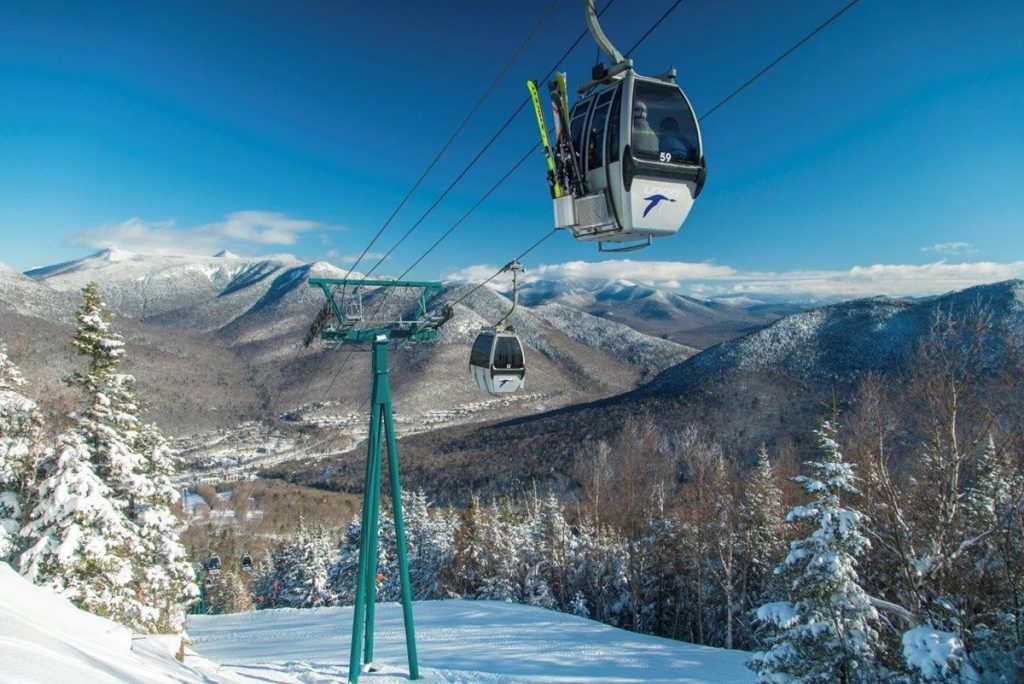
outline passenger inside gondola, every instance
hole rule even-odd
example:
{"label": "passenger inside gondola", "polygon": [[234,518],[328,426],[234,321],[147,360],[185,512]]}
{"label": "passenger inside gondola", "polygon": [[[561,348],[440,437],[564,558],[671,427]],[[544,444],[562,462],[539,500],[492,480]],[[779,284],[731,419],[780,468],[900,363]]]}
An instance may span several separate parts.
{"label": "passenger inside gondola", "polygon": [[634,150],[638,155],[658,157],[659,152],[659,139],[657,134],[651,127],[647,119],[648,113],[647,105],[642,100],[636,100],[633,105],[633,122],[632,141]]}
{"label": "passenger inside gondola", "polygon": [[659,151],[671,154],[673,160],[696,160],[695,145],[686,139],[680,130],[678,122],[673,116],[663,118],[659,128]]}
{"label": "passenger inside gondola", "polygon": [[[639,158],[653,161],[694,164],[699,163],[700,155],[696,119],[691,108],[677,86],[638,80],[635,90],[634,111],[634,154]],[[646,144],[642,146],[637,143],[637,135],[640,128],[637,122],[637,104],[643,104],[645,125],[648,119],[657,123],[659,129],[654,133],[658,145],[652,149]]]}

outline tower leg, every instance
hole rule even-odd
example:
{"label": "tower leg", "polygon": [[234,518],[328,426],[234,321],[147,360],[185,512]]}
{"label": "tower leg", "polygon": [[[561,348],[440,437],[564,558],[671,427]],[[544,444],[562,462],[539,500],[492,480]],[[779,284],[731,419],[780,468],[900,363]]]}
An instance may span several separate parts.
{"label": "tower leg", "polygon": [[373,494],[373,483],[380,457],[380,410],[371,412],[369,430],[364,493],[361,524],[359,558],[356,582],[356,594],[353,618],[353,627],[348,681],[352,684],[356,684],[360,675],[362,662],[360,657],[362,650],[363,631],[366,624],[367,593],[369,586],[367,581],[368,567],[370,560],[370,550],[371,538],[376,536],[377,528],[371,524],[377,501]]}
{"label": "tower leg", "polygon": [[[369,528],[372,532],[369,536],[368,561],[366,572],[366,585],[367,589],[365,641],[365,650],[363,662],[369,664],[373,662],[374,640],[375,608],[377,595],[377,585],[379,534],[379,521],[382,466],[382,421],[378,416],[376,439],[372,447],[374,455],[374,470],[369,490],[373,498]],[[379,415],[382,409],[375,405],[374,409]]]}
{"label": "tower leg", "polygon": [[418,662],[412,606],[411,585],[409,573],[403,511],[402,506],[397,447],[390,401],[384,406],[384,427],[387,438],[389,465],[393,505],[396,540],[401,586],[403,613],[408,658],[411,680],[419,679]]}
{"label": "tower leg", "polygon": [[[398,458],[388,376],[387,348],[388,340],[382,336],[373,342],[372,357],[372,372],[373,378],[369,432],[367,442],[367,457],[358,569],[348,681],[352,684],[357,684],[363,662],[369,663],[373,660],[376,582],[379,536],[379,517],[382,471],[382,448],[385,437],[387,441],[391,482],[407,651],[411,679],[419,679],[418,664],[412,608],[412,602],[398,466]],[[360,659],[365,633],[365,660]]]}

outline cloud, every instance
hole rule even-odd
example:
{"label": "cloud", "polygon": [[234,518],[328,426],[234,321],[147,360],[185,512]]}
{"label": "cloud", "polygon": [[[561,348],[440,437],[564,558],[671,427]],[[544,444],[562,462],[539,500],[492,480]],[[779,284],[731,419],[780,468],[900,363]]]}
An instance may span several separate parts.
{"label": "cloud", "polygon": [[978,249],[970,243],[959,241],[952,242],[938,243],[931,246],[922,247],[920,251],[925,252],[932,252],[950,255],[960,255],[977,253]]}
{"label": "cloud", "polygon": [[[572,262],[544,265],[527,271],[523,278],[527,282],[543,279],[577,278],[583,280],[606,280],[623,279],[706,297],[734,294],[765,294],[830,298],[862,297],[879,295],[902,296],[923,296],[1024,276],[1024,261],[1002,263],[990,262],[969,262],[953,264],[942,261],[926,264],[878,264],[853,267],[843,270],[743,271],[719,264],[657,261],[609,260],[598,262]],[[475,265],[447,274],[445,279],[481,282],[498,270],[495,266]],[[505,288],[504,278],[494,280]]]}
{"label": "cloud", "polygon": [[293,218],[279,212],[248,210],[230,213],[223,221],[190,228],[177,228],[174,221],[150,222],[137,217],[118,223],[105,225],[80,231],[69,237],[72,243],[99,249],[114,246],[132,252],[163,255],[182,254],[212,254],[225,248],[230,244],[236,245],[244,244],[264,246],[293,244],[302,233],[325,228],[323,224],[309,220]]}

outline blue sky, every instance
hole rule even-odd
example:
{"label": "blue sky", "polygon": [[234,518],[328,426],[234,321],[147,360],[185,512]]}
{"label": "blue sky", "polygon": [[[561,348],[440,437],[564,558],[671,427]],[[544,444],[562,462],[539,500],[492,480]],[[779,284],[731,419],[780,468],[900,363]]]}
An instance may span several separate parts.
{"label": "blue sky", "polygon": [[[211,253],[225,247],[242,254],[286,253],[343,264],[358,254],[548,7],[550,0],[492,3],[458,1],[388,2],[3,3],[0,49],[0,260],[18,269],[74,258],[111,243],[130,251]],[[545,243],[525,264],[536,274],[624,277],[673,285],[697,294],[730,291],[918,294],[1024,274],[1024,4],[1011,0],[913,2],[862,0],[833,25],[706,121],[703,130],[709,169],[708,184],[681,232],[626,260],[611,258],[561,233]],[[845,3],[830,0],[716,1],[685,1],[633,55],[639,71],[654,74],[673,64],[698,113],[706,109]],[[539,152],[412,275],[422,277],[478,274],[505,262],[550,229],[551,213]],[[584,25],[579,1],[565,0],[373,250],[386,251],[413,223],[525,96],[524,80],[544,75]],[[383,268],[401,273],[537,139],[533,117],[527,110]],[[619,48],[628,48],[671,4],[671,0],[615,1],[602,24]],[[583,80],[596,54],[588,37],[564,65],[572,84]]]}

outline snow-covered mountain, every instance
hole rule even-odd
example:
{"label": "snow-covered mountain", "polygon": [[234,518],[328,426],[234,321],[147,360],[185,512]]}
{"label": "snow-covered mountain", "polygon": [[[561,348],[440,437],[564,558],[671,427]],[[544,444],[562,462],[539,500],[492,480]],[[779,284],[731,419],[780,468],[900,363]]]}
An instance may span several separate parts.
{"label": "snow-covered mountain", "polygon": [[0,310],[11,312],[26,316],[54,320],[71,321],[69,304],[72,300],[64,293],[56,292],[6,265],[0,262]]}
{"label": "snow-covered mountain", "polygon": [[608,280],[567,279],[556,281],[543,279],[529,282],[522,287],[521,300],[531,307],[548,303],[558,303],[607,320],[613,320],[650,335],[664,337],[688,346],[704,348],[759,328],[784,316],[810,307],[806,305],[763,298],[726,298],[719,300],[702,300],[622,279]]}
{"label": "snow-covered mountain", "polygon": [[[938,314],[968,318],[979,305],[990,310],[992,330],[982,343],[990,369],[1006,361],[1006,339],[1024,339],[1024,281],[1015,280],[975,287],[927,300],[864,299],[834,304],[790,315],[762,329],[705,350],[668,369],[637,390],[487,428],[469,426],[441,434],[416,436],[406,441],[404,451],[413,460],[433,453],[446,455],[433,468],[474,468],[473,479],[497,493],[538,480],[572,488],[572,458],[576,449],[594,439],[614,436],[629,418],[648,416],[670,433],[697,424],[739,459],[751,455],[761,443],[813,449],[810,433],[834,397],[841,402],[851,400],[858,384],[870,372],[897,386],[914,364],[919,345],[929,335]],[[410,468],[407,486],[431,485],[436,474],[427,469]],[[506,449],[514,444],[518,458],[489,465],[488,456]],[[480,496],[489,493],[477,484],[474,489]]]}
{"label": "snow-covered mountain", "polygon": [[[23,275],[8,269],[0,271],[1,310],[13,313],[0,318],[0,335],[22,343],[14,345],[26,374],[49,394],[61,394],[62,381],[77,361],[67,348],[68,325],[85,283],[95,280],[128,344],[128,370],[137,376],[152,417],[177,436],[225,428],[254,419],[270,423],[286,413],[296,418],[292,426],[340,424],[361,407],[367,386],[368,360],[365,354],[300,347],[300,341],[323,301],[322,293],[308,286],[309,277],[343,277],[345,271],[325,262],[303,263],[287,257],[247,258],[225,253],[210,257],[138,255],[111,248],[75,261],[34,269]],[[513,417],[628,390],[693,353],[694,349],[632,330],[621,323],[591,316],[557,304],[535,309],[522,305],[510,320],[525,342],[529,366],[526,392],[497,401],[470,385],[466,368],[469,349],[477,330],[500,319],[512,304],[504,295],[483,287],[454,307],[454,317],[442,330],[437,342],[407,347],[392,360],[398,427],[407,433],[443,424]],[[403,297],[369,289],[363,304],[369,312],[385,301],[388,315],[410,312],[414,303]],[[468,294],[472,286],[456,283],[447,285],[431,304],[440,306]],[[349,435],[328,445],[335,450],[360,438],[362,421],[355,421]]]}

